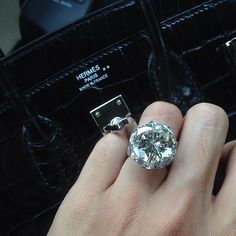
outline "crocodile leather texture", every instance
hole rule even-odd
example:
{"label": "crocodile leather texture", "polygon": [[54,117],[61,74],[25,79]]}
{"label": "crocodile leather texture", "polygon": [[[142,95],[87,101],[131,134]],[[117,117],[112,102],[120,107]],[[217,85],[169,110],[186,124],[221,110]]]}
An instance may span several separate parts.
{"label": "crocodile leather texture", "polygon": [[[219,52],[220,46],[236,36],[236,0],[193,1],[185,0],[160,0],[156,2],[161,21],[161,26],[165,42],[170,52],[170,62],[174,67],[174,87],[168,87],[169,91],[163,91],[162,80],[157,75],[161,66],[152,51],[151,41],[142,10],[135,1],[125,0],[110,4],[112,1],[104,1],[106,7],[67,27],[38,39],[0,60],[0,79],[3,74],[13,81],[21,92],[28,103],[33,106],[43,121],[54,127],[57,131],[60,146],[64,148],[59,156],[56,147],[52,147],[53,155],[41,160],[28,140],[24,127],[17,117],[13,108],[7,99],[6,93],[0,87],[0,183],[1,235],[46,235],[57,209],[68,190],[77,178],[92,148],[101,135],[99,130],[90,116],[89,111],[117,95],[122,94],[126,101],[134,117],[138,119],[144,108],[154,101],[162,99],[161,93],[168,93],[169,101],[177,104],[184,113],[193,105],[202,101],[210,102],[222,106],[228,114],[230,119],[230,128],[228,140],[236,139],[236,77],[232,72],[229,64]],[[95,77],[83,77],[85,72],[92,70],[96,70]]]}

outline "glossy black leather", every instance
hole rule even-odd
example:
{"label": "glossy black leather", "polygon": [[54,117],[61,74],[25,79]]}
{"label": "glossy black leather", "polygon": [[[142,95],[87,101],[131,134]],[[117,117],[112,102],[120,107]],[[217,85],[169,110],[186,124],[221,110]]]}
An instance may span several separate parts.
{"label": "glossy black leather", "polygon": [[[67,138],[76,148],[77,157],[75,162],[67,163],[68,169],[76,167],[76,171],[67,171],[65,177],[69,183],[65,185],[60,180],[60,172],[57,168],[48,178],[49,183],[59,178],[59,189],[52,188],[41,180],[38,171],[39,162],[35,162],[27,151],[22,130],[22,125],[18,121],[14,112],[4,96],[4,92],[0,91],[0,167],[1,219],[2,225],[0,233],[16,235],[45,235],[52,220],[58,206],[71,185],[79,173],[93,145],[100,136],[98,129],[89,115],[91,109],[120,93],[124,96],[134,116],[138,118],[143,109],[150,103],[160,98],[160,93],[156,79],[153,75],[155,67],[151,61],[152,55],[150,41],[141,9],[134,1],[125,0],[113,4],[94,14],[59,31],[44,37],[35,41],[0,61],[1,68],[17,85],[24,94],[26,98],[37,110],[39,114],[52,120],[63,129]],[[227,111],[230,117],[230,139],[236,138],[236,117],[235,78],[230,72],[229,67],[216,49],[223,43],[236,36],[236,0],[199,1],[194,3],[186,0],[166,1],[157,1],[162,20],[161,24],[167,46],[172,52],[174,64],[179,64],[180,71],[189,79],[188,84],[194,96],[177,104],[184,110],[197,102],[203,101],[212,102],[221,106]],[[102,67],[110,65],[109,78],[98,83],[96,87],[80,91],[82,84],[76,80],[76,75],[97,64]],[[49,160],[48,164],[52,170],[55,160]],[[178,91],[173,93],[173,103],[178,95]],[[57,162],[63,163],[58,157]]]}

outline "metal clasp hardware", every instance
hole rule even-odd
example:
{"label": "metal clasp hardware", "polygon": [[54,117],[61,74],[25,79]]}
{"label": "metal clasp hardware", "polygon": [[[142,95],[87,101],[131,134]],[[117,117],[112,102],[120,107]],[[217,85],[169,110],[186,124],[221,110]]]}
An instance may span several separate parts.
{"label": "metal clasp hardware", "polygon": [[236,37],[234,38],[233,39],[229,41],[224,44],[223,49],[225,56],[228,62],[235,67],[236,67]]}
{"label": "metal clasp hardware", "polygon": [[116,131],[121,130],[129,123],[129,118],[131,115],[130,111],[127,105],[122,96],[123,95],[120,95],[108,101],[94,109],[89,112],[92,116],[95,122],[100,129],[103,134],[106,134],[112,131]]}

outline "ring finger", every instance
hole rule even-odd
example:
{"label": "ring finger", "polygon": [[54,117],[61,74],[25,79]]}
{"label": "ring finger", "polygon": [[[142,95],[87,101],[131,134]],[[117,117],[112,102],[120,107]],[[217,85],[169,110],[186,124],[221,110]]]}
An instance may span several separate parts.
{"label": "ring finger", "polygon": [[[130,186],[130,182],[132,182],[132,185],[141,185],[142,189],[147,187],[156,189],[160,185],[165,178],[167,174],[167,169],[165,168],[161,169],[147,170],[141,167],[132,159],[128,158],[124,164],[116,181],[122,183],[122,184],[126,183],[128,188]],[[183,122],[183,118],[181,113],[179,109],[175,106],[171,104],[163,102],[156,102],[151,105],[144,111],[142,116],[140,120],[140,125],[144,124],[152,120],[162,124],[166,125],[171,128],[175,136],[178,137]]]}

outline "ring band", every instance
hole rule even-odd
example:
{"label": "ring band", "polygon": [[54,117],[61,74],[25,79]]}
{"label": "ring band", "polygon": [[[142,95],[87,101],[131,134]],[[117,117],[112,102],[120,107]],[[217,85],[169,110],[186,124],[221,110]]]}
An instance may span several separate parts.
{"label": "ring band", "polygon": [[177,142],[171,129],[167,126],[154,121],[150,121],[150,122],[143,125],[137,127],[132,133],[130,137],[129,142],[128,155],[134,160],[141,166],[146,169],[159,169],[164,168],[170,164],[174,158],[176,154]]}

